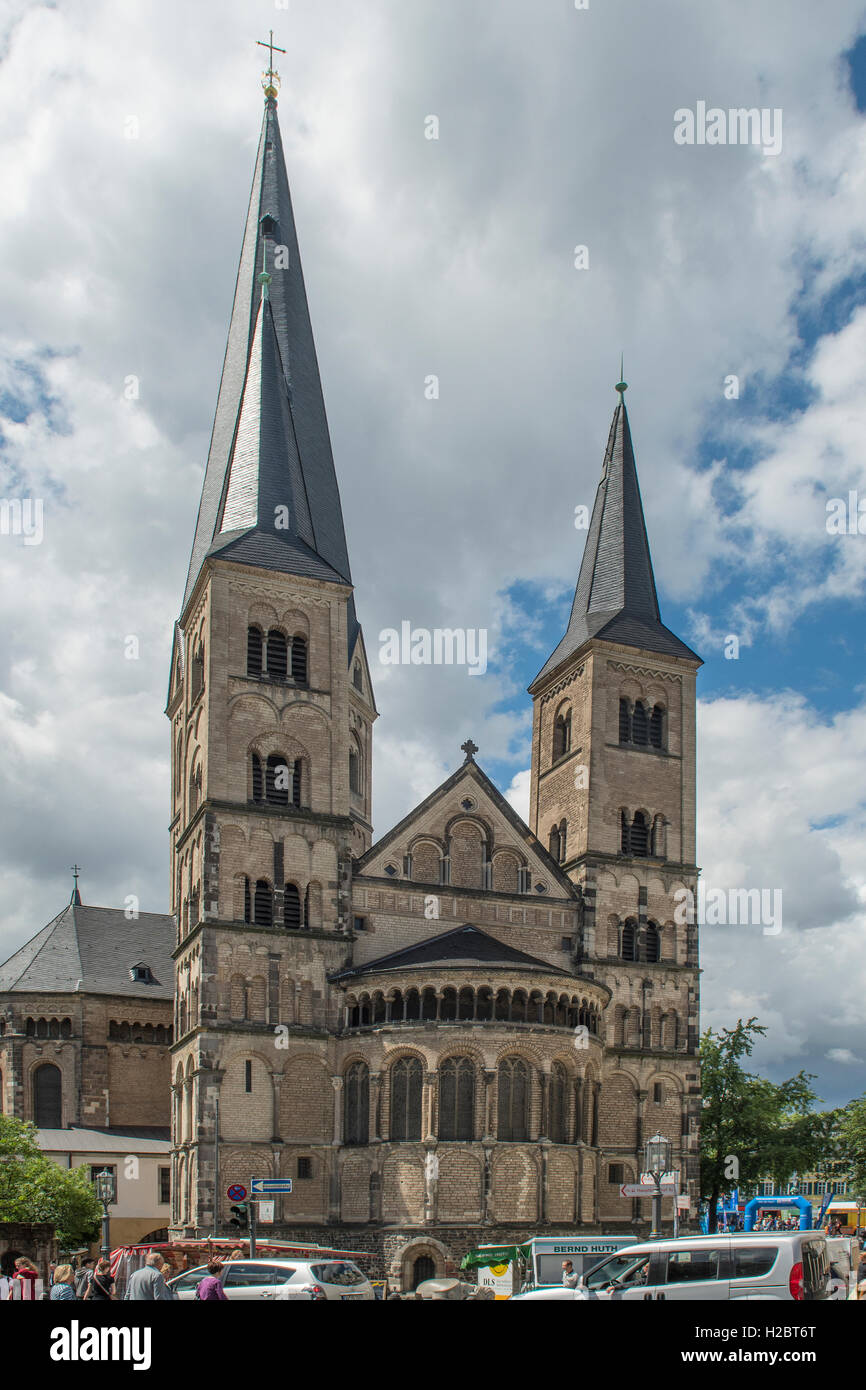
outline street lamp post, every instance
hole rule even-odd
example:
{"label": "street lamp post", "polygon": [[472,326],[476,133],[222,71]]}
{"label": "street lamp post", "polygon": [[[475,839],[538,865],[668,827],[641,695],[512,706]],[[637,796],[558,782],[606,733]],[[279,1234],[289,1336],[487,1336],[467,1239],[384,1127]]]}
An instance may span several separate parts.
{"label": "street lamp post", "polygon": [[645,1171],[650,1173],[654,1179],[655,1189],[652,1198],[652,1228],[650,1234],[651,1239],[661,1237],[661,1205],[662,1201],[661,1182],[663,1175],[670,1171],[672,1159],[672,1143],[662,1135],[657,1134],[645,1143]]}
{"label": "street lamp post", "polygon": [[102,1227],[102,1241],[100,1254],[103,1259],[110,1259],[110,1220],[108,1208],[116,1199],[114,1175],[106,1166],[96,1177],[95,1184],[97,1197],[103,1206]]}

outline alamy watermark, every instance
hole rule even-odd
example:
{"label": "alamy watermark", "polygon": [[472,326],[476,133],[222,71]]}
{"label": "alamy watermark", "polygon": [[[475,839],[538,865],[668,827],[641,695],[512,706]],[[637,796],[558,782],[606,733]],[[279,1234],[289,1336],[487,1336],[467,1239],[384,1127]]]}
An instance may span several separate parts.
{"label": "alamy watermark", "polygon": [[782,108],[708,108],[706,101],[698,100],[695,110],[681,107],[674,112],[674,142],[681,145],[761,145],[763,155],[778,156],[782,150]]}
{"label": "alamy watermark", "polygon": [[0,535],[23,536],[25,545],[35,546],[41,544],[44,536],[43,515],[43,498],[0,499]]}
{"label": "alamy watermark", "polygon": [[697,903],[693,892],[685,887],[674,892],[675,903],[674,919],[677,924],[707,926],[720,925],[761,926],[764,935],[775,936],[782,932],[782,889],[754,888],[719,889],[708,887],[701,881],[698,886]]}
{"label": "alamy watermark", "polygon": [[467,666],[469,676],[483,675],[487,668],[487,629],[440,629],[413,628],[410,621],[404,619],[399,630],[392,628],[382,630],[379,635],[379,660],[381,665],[452,665]]}

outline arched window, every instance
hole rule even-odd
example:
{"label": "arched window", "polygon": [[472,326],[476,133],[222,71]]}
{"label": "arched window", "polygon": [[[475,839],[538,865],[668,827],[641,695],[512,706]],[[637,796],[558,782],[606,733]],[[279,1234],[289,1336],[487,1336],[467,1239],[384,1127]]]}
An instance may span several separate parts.
{"label": "arched window", "polygon": [[549,1137],[553,1143],[567,1143],[567,1075],[565,1067],[561,1062],[554,1062],[551,1071],[549,1083]]}
{"label": "arched window", "polygon": [[266,770],[266,799],[269,804],[287,806],[289,802],[290,770],[284,755],[280,754],[270,754],[267,759]]}
{"label": "arched window", "polygon": [[631,740],[631,716],[629,702],[627,698],[621,698],[619,702],[619,744],[628,744]]}
{"label": "arched window", "polygon": [[649,742],[652,747],[659,749],[664,748],[664,707],[657,703],[653,708],[650,718],[649,729]]}
{"label": "arched window", "polygon": [[189,816],[192,817],[198,809],[201,784],[201,765],[199,764],[190,772],[189,787]]}
{"label": "arched window", "polygon": [[621,852],[624,856],[629,854],[630,835],[629,830],[629,823],[626,811],[621,811]]}
{"label": "arched window", "polygon": [[262,630],[258,626],[252,625],[248,627],[247,642],[247,674],[251,676],[260,676],[262,672],[263,640]]}
{"label": "arched window", "polygon": [[657,963],[660,959],[660,935],[658,927],[655,923],[649,921],[646,931],[646,961],[650,963]]}
{"label": "arched window", "polygon": [[287,929],[296,930],[301,928],[301,901],[298,887],[292,883],[286,883],[284,893],[284,924]]}
{"label": "arched window", "polygon": [[649,723],[646,708],[642,702],[638,701],[635,705],[632,717],[632,742],[639,746],[647,746],[649,738]]}
{"label": "arched window", "polygon": [[253,802],[260,803],[264,800],[264,782],[261,758],[254,752],[251,756],[251,782],[252,798]]}
{"label": "arched window", "polygon": [[363,691],[363,680],[360,662],[355,661],[353,672],[353,684],[355,689],[359,691]]}
{"label": "arched window", "polygon": [[649,829],[646,818],[642,812],[638,811],[634,815],[630,832],[630,852],[633,857],[646,857],[649,852]]}
{"label": "arched window", "polygon": [[624,960],[633,961],[637,960],[637,924],[634,919],[627,919],[622,928],[622,940],[621,955]]}
{"label": "arched window", "polygon": [[391,1068],[390,1136],[392,1141],[407,1142],[421,1140],[422,1063],[416,1058],[400,1058]]}
{"label": "arched window", "polygon": [[33,1107],[34,1121],[37,1128],[59,1129],[62,1125],[62,1078],[60,1069],[52,1064],[42,1064],[33,1072]]}
{"label": "arched window", "polygon": [[349,779],[350,791],[355,794],[360,795],[361,791],[360,760],[359,750],[353,746],[349,752]]}
{"label": "arched window", "polygon": [[270,884],[265,880],[258,880],[255,885],[254,900],[254,925],[269,927],[273,925],[273,897]]}
{"label": "arched window", "polygon": [[565,819],[560,822],[559,829],[559,862],[565,862],[567,858],[567,823]]}
{"label": "arched window", "polygon": [[297,635],[292,639],[291,656],[291,672],[293,681],[299,685],[306,685],[308,681],[308,652],[306,639],[302,636]]}
{"label": "arched window", "polygon": [[369,1136],[369,1069],[364,1062],[358,1061],[349,1066],[344,1079],[344,1143],[348,1145],[367,1145]]}
{"label": "arched window", "polygon": [[191,668],[191,696],[193,699],[202,691],[204,684],[204,651],[203,644],[200,642],[193,656]]}
{"label": "arched window", "polygon": [[266,657],[267,665],[267,675],[273,679],[285,680],[287,676],[288,664],[288,649],[285,635],[277,629],[272,629],[268,632]]}
{"label": "arched window", "polygon": [[570,752],[571,742],[571,710],[569,709],[558,714],[555,719],[553,735],[553,762]]}
{"label": "arched window", "polygon": [[250,881],[249,877],[244,877],[244,922],[249,924],[252,920],[252,912],[251,889]]}
{"label": "arched window", "polygon": [[302,763],[301,759],[296,759],[293,766],[292,775],[292,783],[291,804],[296,807],[300,808],[302,801]]}
{"label": "arched window", "polygon": [[554,861],[560,862],[560,831],[558,826],[554,825],[550,831],[549,842],[549,852]]}
{"label": "arched window", "polygon": [[501,1060],[498,1070],[498,1138],[502,1141],[526,1141],[529,1136],[530,1075],[528,1065],[522,1058],[512,1057]]}
{"label": "arched window", "polygon": [[446,1059],[441,1065],[439,1073],[439,1138],[443,1140],[460,1141],[471,1141],[474,1136],[475,1069],[471,1059],[464,1057]]}

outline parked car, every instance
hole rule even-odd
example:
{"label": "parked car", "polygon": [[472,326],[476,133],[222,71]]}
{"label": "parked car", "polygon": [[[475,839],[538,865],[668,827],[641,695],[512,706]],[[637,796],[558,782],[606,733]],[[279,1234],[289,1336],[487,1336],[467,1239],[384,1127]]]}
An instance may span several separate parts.
{"label": "parked car", "polygon": [[[264,1259],[226,1261],[221,1278],[227,1299],[248,1301],[257,1299],[315,1301],[373,1300],[375,1296],[369,1280],[354,1262],[344,1259],[306,1261],[291,1259],[268,1258]],[[199,1282],[207,1275],[207,1265],[201,1265],[169,1280],[169,1287],[176,1291],[180,1300],[194,1300]]]}
{"label": "parked car", "polygon": [[636,1243],[615,1253],[582,1277],[574,1291],[537,1289],[510,1301],[571,1298],[575,1301],[600,1300],[623,1301],[746,1300],[815,1301],[835,1297],[826,1238],[821,1232],[764,1232],[693,1236]]}

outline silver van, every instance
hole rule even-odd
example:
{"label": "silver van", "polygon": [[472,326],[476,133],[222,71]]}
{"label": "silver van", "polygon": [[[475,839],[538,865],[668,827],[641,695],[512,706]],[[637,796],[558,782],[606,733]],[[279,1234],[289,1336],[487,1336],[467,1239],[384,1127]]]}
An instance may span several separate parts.
{"label": "silver van", "polygon": [[571,1297],[577,1300],[593,1299],[619,1301],[750,1300],[805,1301],[827,1300],[833,1296],[830,1264],[824,1232],[763,1232],[691,1236],[637,1243],[610,1256],[581,1278]]}

